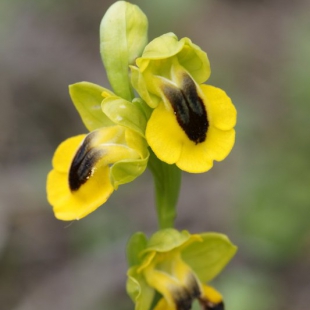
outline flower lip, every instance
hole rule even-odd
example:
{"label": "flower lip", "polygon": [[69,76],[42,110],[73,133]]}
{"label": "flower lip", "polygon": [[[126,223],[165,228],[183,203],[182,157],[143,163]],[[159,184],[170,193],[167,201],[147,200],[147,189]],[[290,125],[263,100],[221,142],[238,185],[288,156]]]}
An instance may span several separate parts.
{"label": "flower lip", "polygon": [[[205,283],[212,280],[225,266],[235,253],[236,248],[225,235],[214,233],[205,233],[192,235],[187,231],[178,231],[172,228],[160,230],[147,239],[145,235],[141,233],[137,233],[131,238],[128,248],[128,253],[131,257],[130,268],[128,274],[127,291],[136,304],[136,310],[150,310],[151,308],[155,310],[189,310],[200,306],[200,310],[224,310],[224,304],[222,295],[215,289]],[[155,291],[162,296],[158,301],[155,295]]]}
{"label": "flower lip", "polygon": [[205,107],[202,99],[199,97],[196,86],[194,82],[188,74],[184,73],[182,79],[181,88],[173,87],[175,86],[165,85],[163,86],[163,90],[164,94],[167,98],[172,106],[178,122],[180,126],[184,131],[190,140],[197,144],[205,141],[209,124]]}
{"label": "flower lip", "polygon": [[91,147],[91,141],[96,132],[93,132],[87,136],[82,143],[73,159],[69,172],[69,186],[71,191],[76,191],[90,178],[94,171],[94,166],[102,156],[103,150],[98,149]]}
{"label": "flower lip", "polygon": [[176,288],[171,292],[176,306],[176,310],[190,310],[194,301],[194,300],[198,300],[202,310],[224,310],[224,304],[222,300],[212,301],[203,294],[203,291],[199,285],[195,276],[191,272],[187,277],[186,286]]}
{"label": "flower lip", "polygon": [[208,301],[206,301],[206,302],[202,300],[200,300],[200,303],[203,308],[201,309],[208,310],[223,310],[225,309],[224,304],[222,301],[218,303],[212,303]]}
{"label": "flower lip", "polygon": [[221,302],[217,304],[212,304],[214,305],[208,307],[211,309],[214,310],[224,310],[224,302]]}
{"label": "flower lip", "polygon": [[178,310],[187,310],[191,309],[192,304],[195,299],[199,297],[201,293],[197,282],[195,278],[192,274],[188,275],[187,283],[188,281],[187,287],[183,287],[176,290],[172,292],[173,299],[175,300],[176,308]]}

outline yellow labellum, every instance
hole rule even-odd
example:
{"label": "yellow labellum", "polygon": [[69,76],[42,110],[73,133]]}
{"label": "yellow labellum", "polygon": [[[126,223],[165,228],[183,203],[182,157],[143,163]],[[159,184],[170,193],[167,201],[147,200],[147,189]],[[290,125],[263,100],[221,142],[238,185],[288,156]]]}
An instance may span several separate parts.
{"label": "yellow labellum", "polygon": [[[106,202],[118,184],[122,184],[132,180],[144,171],[143,165],[129,171],[125,169],[130,163],[141,160],[145,155],[143,152],[144,146],[141,141],[141,137],[129,130],[121,126],[106,127],[93,131],[87,135],[82,135],[70,138],[61,143],[57,149],[53,158],[53,170],[48,174],[47,183],[47,194],[49,203],[52,205],[56,218],[63,220],[73,220],[82,218],[92,212]],[[116,176],[118,179],[112,181],[111,172],[111,168],[116,162],[120,165],[124,164],[124,169],[119,169]]]}
{"label": "yellow labellum", "polygon": [[[205,172],[212,168],[214,160],[221,161],[228,155],[234,145],[235,137],[235,132],[233,128],[236,122],[236,111],[229,97],[221,89],[206,85],[200,85],[199,94],[206,112],[208,125],[206,132],[206,138],[201,142],[192,141],[189,137],[187,132],[180,125],[175,110],[167,108],[163,101],[155,108],[147,125],[146,132],[146,137],[150,146],[159,159],[170,164],[175,164],[181,169],[188,172],[195,173]],[[193,131],[200,130],[193,126]],[[190,131],[190,127],[186,130]]]}

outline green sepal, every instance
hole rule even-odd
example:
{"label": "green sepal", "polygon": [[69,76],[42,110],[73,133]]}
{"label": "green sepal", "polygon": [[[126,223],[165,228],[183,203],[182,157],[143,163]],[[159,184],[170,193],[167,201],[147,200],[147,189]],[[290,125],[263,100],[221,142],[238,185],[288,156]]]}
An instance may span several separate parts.
{"label": "green sepal", "polygon": [[149,120],[150,117],[153,111],[153,109],[151,109],[143,99],[139,98],[134,98],[132,102],[138,106],[139,106],[139,107],[143,112],[146,119]]}
{"label": "green sepal", "polygon": [[[143,52],[142,58],[155,60],[156,59],[165,59],[173,56],[180,52],[184,45],[184,43],[178,40],[177,36],[173,33],[171,32],[162,35],[152,40],[145,48]],[[140,67],[140,63],[141,61],[142,60],[138,59],[137,63]],[[139,67],[143,70],[144,68]]]}
{"label": "green sepal", "polygon": [[150,61],[163,60],[167,61],[159,68],[158,66],[152,67],[152,71],[160,69],[162,71],[153,74],[165,76],[164,71],[166,66],[168,70],[174,58],[176,58],[178,62],[194,79],[199,84],[205,82],[211,74],[210,65],[207,55],[200,47],[195,44],[188,38],[182,38],[180,41],[174,33],[167,33],[151,41],[144,49],[142,57],[138,58],[136,62],[141,72],[147,69],[148,66],[152,66]]}
{"label": "green sepal", "polygon": [[149,310],[151,307],[155,294],[155,290],[147,284],[147,283],[144,277],[140,274],[137,271],[139,267],[134,267],[130,268],[127,274],[128,277],[126,285],[126,290],[128,294],[131,298],[135,304],[135,310]]}
{"label": "green sepal", "polygon": [[115,163],[110,169],[110,177],[111,183],[115,190],[116,189],[117,189],[119,185],[125,184],[130,182],[132,181],[142,174],[145,170],[147,166],[148,158],[148,156],[142,159],[133,159],[123,160]]}
{"label": "green sepal", "polygon": [[130,64],[133,64],[135,59],[140,56],[147,42],[147,35],[148,21],[145,15],[138,6],[129,3],[124,1],[119,1],[115,3],[108,9],[101,22],[100,29],[100,52],[107,74],[110,83],[115,93],[119,96],[127,100],[131,101],[133,97],[133,93],[128,72]]}
{"label": "green sepal", "polygon": [[98,85],[92,83],[86,82],[78,82],[80,83],[73,84],[69,86],[69,90],[70,96],[84,124],[89,131],[92,131],[105,126],[110,126],[114,123],[102,112],[101,107],[101,103],[104,98],[102,94],[105,93],[112,95],[113,93],[106,89]]}
{"label": "green sepal", "polygon": [[105,115],[107,115],[110,120],[114,123],[123,126],[132,130],[138,133],[142,136],[145,136],[145,131],[147,120],[145,113],[140,104],[138,104],[126,100],[116,96],[110,96],[103,100],[102,105],[102,110]]}
{"label": "green sepal", "polygon": [[168,229],[163,229],[158,231],[151,236],[148,242],[147,246],[143,252],[144,253],[152,251],[161,252],[168,252],[178,247],[179,247],[189,240],[191,236],[189,232],[184,230],[180,232],[175,229],[171,228],[166,228]]}
{"label": "green sepal", "polygon": [[231,242],[226,235],[221,234],[217,233],[203,233],[199,235],[203,238],[202,242],[194,242],[188,245],[182,252],[182,257],[187,264],[190,265],[198,277],[203,283],[211,281],[215,276],[219,274],[236,253],[237,247],[233,244]]}
{"label": "green sepal", "polygon": [[139,94],[142,99],[152,108],[156,108],[160,100],[157,96],[151,94],[148,90],[147,85],[142,74],[138,68],[134,66],[130,66],[131,74],[131,82],[133,86]]}
{"label": "green sepal", "polygon": [[150,150],[150,157],[148,163],[148,167],[151,171],[153,175],[155,186],[156,205],[159,228],[161,229],[174,227],[174,222],[176,215],[176,207],[178,200],[181,183],[181,170],[175,165],[170,165],[166,163],[159,160],[153,152],[154,151]]}
{"label": "green sepal", "polygon": [[127,259],[129,267],[131,267],[135,265],[139,265],[141,262],[141,258],[140,253],[146,248],[147,244],[147,238],[144,233],[140,232],[136,232],[138,233],[133,234],[129,240],[127,246]]}

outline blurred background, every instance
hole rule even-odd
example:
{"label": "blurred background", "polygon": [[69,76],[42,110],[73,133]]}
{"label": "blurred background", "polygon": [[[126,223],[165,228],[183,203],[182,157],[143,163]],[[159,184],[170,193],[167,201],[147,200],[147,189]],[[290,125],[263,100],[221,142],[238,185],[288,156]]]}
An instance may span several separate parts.
{"label": "blurred background", "polygon": [[[175,32],[179,38],[187,36],[207,52],[211,63],[212,73],[209,83],[225,90],[231,97],[238,111],[237,139],[233,151],[224,162],[216,163],[210,172],[200,175],[184,174],[176,227],[194,232],[215,231],[226,233],[239,248],[238,254],[213,284],[224,294],[227,310],[304,310],[309,308],[310,300],[310,32],[310,2],[306,0],[293,1],[285,0],[155,0],[133,0],[149,17],[149,40],[167,32]],[[134,232],[142,230],[149,234],[157,229],[154,208],[153,184],[149,171],[134,182],[121,187],[104,206],[81,221],[69,223],[56,220],[46,199],[45,186],[46,175],[51,168],[51,159],[56,146],[66,138],[86,131],[69,98],[67,85],[85,80],[109,87],[99,53],[99,24],[104,13],[114,1],[100,0],[0,0],[0,172],[0,308],[4,310],[94,310],[105,309],[128,310],[134,308],[125,291],[126,271],[125,247],[129,236]]]}

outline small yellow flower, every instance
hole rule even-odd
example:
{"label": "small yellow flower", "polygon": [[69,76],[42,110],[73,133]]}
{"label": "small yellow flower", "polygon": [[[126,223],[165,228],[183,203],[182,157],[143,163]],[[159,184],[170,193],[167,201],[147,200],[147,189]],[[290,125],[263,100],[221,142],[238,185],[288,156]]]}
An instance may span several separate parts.
{"label": "small yellow flower", "polygon": [[223,297],[213,288],[205,284],[214,278],[224,267],[236,252],[236,247],[232,245],[226,236],[214,233],[207,233],[191,235],[186,231],[179,232],[174,229],[165,229],[155,233],[148,241],[141,241],[141,234],[137,235],[140,239],[134,238],[133,247],[140,248],[140,252],[135,255],[139,257],[133,260],[135,264],[129,269],[128,274],[127,291],[136,304],[136,310],[150,310],[156,290],[162,297],[156,305],[154,310],[187,310],[191,309],[193,302],[198,301],[202,309],[207,310],[220,310],[224,309]]}
{"label": "small yellow flower", "polygon": [[188,39],[183,37],[179,42],[174,34],[169,33],[154,40],[147,45],[141,58],[136,61],[138,67],[131,67],[132,73],[132,82],[142,98],[154,109],[146,127],[146,140],[158,158],[169,164],[175,164],[181,169],[188,172],[197,173],[204,172],[212,168],[214,160],[221,161],[228,155],[234,145],[235,137],[236,111],[229,97],[221,89],[208,85],[203,85],[210,75],[211,70],[206,53]]}
{"label": "small yellow flower", "polygon": [[144,139],[139,135],[131,130],[119,125],[105,127],[95,130],[86,135],[81,135],[70,138],[63,142],[57,149],[53,158],[53,170],[49,173],[47,181],[47,187],[48,201],[53,207],[55,215],[58,219],[65,220],[73,220],[82,218],[95,210],[106,201],[119,184],[123,184],[132,181],[145,170],[148,156]]}

